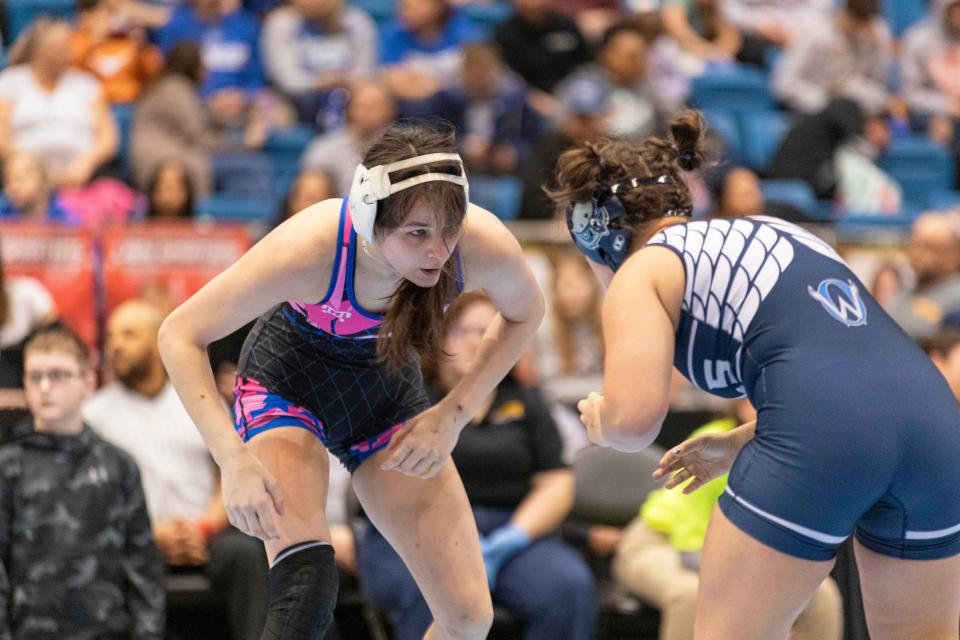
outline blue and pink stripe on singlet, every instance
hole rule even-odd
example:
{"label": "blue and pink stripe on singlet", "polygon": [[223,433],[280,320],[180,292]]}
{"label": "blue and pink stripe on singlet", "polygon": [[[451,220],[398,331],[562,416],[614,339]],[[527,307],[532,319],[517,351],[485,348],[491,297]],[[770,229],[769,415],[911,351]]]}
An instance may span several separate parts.
{"label": "blue and pink stripe on singlet", "polygon": [[[344,198],[341,208],[338,232],[339,243],[326,296],[319,303],[307,303],[299,301],[288,301],[288,305],[302,316],[310,327],[331,335],[356,339],[375,339],[384,316],[364,310],[355,299],[354,285],[356,253],[358,241],[353,225],[348,200]],[[453,255],[456,264],[457,290],[462,292],[463,286],[459,251],[455,249]]]}

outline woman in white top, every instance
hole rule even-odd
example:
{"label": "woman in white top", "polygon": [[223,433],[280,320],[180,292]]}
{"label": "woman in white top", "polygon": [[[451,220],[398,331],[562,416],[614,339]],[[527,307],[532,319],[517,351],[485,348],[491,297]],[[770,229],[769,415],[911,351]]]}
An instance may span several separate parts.
{"label": "woman in white top", "polygon": [[44,162],[55,184],[67,186],[81,186],[87,183],[98,167],[114,157],[119,141],[118,129],[104,99],[98,82],[92,75],[69,68],[71,26],[62,20],[41,18],[17,40],[12,49],[8,68],[0,74],[0,156],[6,159],[14,150],[26,150],[36,153]]}

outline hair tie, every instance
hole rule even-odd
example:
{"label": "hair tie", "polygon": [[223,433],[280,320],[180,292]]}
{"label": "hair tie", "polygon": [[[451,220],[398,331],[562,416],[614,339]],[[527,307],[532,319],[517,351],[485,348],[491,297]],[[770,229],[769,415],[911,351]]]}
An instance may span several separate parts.
{"label": "hair tie", "polygon": [[695,153],[688,151],[679,155],[679,159],[681,162],[681,166],[688,166],[694,164],[695,158]]}

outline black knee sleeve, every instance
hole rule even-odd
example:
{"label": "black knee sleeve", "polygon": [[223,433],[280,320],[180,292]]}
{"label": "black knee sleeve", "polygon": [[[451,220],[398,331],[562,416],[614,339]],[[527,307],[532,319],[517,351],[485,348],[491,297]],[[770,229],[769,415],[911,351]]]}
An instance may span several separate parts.
{"label": "black knee sleeve", "polygon": [[266,624],[260,640],[321,640],[326,630],[332,623],[338,588],[338,575],[334,560],[334,550],[330,544],[313,541],[296,544],[280,552],[269,573],[269,605]]}

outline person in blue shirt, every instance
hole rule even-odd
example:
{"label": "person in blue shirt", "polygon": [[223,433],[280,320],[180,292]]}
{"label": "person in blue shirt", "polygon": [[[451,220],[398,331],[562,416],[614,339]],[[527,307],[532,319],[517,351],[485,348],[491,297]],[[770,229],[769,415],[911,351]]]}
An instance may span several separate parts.
{"label": "person in blue shirt", "polygon": [[761,216],[691,221],[691,195],[680,171],[695,171],[704,163],[702,115],[686,111],[672,120],[669,139],[649,138],[639,145],[607,141],[581,143],[559,158],[553,199],[564,208],[572,239],[608,288],[602,313],[605,353],[603,393],[592,393],[577,405],[591,441],[630,452],[654,442],[669,407],[668,392],[673,366],[702,390],[724,397],[748,397],[757,410],[757,419],[734,429],[686,441],[666,453],[653,477],[666,479],[668,489],[688,480],[687,493],[729,470],[729,481],[711,518],[703,550],[695,631],[697,640],[756,640],[786,637],[795,618],[833,567],[837,548],[852,535],[871,638],[957,639],[960,607],[960,406],[934,365],[883,310],[840,257],[827,243],[791,223]]}
{"label": "person in blue shirt", "polygon": [[223,124],[233,124],[241,120],[246,109],[266,85],[259,48],[260,28],[253,15],[242,9],[226,8],[223,0],[197,0],[193,4],[178,7],[172,11],[166,24],[158,31],[158,43],[164,54],[168,54],[178,42],[186,40],[196,42],[201,48],[207,73],[201,86],[201,93],[208,103],[216,119]]}
{"label": "person in blue shirt", "polygon": [[380,64],[384,68],[384,78],[390,88],[398,97],[406,99],[422,99],[455,82],[460,67],[461,49],[468,42],[478,40],[480,36],[465,17],[456,10],[448,0],[399,0],[396,4],[397,17],[385,25],[381,33]]}

